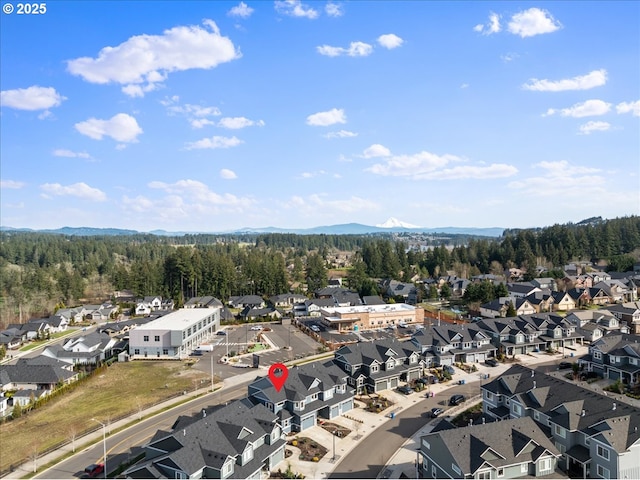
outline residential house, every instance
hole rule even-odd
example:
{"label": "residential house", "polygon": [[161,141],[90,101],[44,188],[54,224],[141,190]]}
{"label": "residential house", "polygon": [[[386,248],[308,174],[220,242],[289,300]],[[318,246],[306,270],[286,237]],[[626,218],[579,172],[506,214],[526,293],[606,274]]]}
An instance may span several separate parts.
{"label": "residential house", "polygon": [[629,302],[605,307],[610,312],[620,320],[627,323],[632,334],[640,334],[640,302],[636,301],[637,302]]}
{"label": "residential house", "polygon": [[228,305],[233,308],[237,308],[242,309],[248,306],[252,308],[264,308],[266,304],[264,300],[260,296],[256,295],[245,295],[241,296],[233,296],[229,298]]}
{"label": "residential house", "polygon": [[417,299],[417,289],[414,284],[401,282],[394,280],[386,280],[382,282],[382,287],[385,293],[385,295],[391,298],[402,298],[406,304],[415,304]]}
{"label": "residential house", "polygon": [[491,342],[491,336],[474,324],[450,324],[446,323],[442,325],[420,330],[413,335],[411,340],[413,344],[417,346],[424,357],[425,367],[451,365],[455,363],[469,363],[484,362],[487,358],[495,357],[496,348]]}
{"label": "residential house", "polygon": [[259,378],[248,386],[248,397],[254,403],[260,403],[264,405],[271,411],[278,415],[279,422],[284,432],[301,432],[315,425],[320,418],[330,420],[346,413],[354,408],[354,391],[347,383],[348,375],[336,365],[333,359],[322,363],[316,362],[290,368],[285,385],[278,392],[268,377]]}
{"label": "residential house", "polygon": [[613,333],[629,333],[627,325],[623,322],[621,323],[617,317],[605,309],[600,309],[598,310],[576,310],[569,313],[565,318],[572,323],[580,327],[584,327],[588,323],[592,323],[598,326],[602,330],[604,334]]}
{"label": "residential house", "polygon": [[249,399],[245,398],[224,406],[210,407],[191,417],[179,417],[170,431],[158,431],[144,447],[145,456],[142,462],[128,468],[124,473],[125,478],[141,478],[196,479],[203,478],[260,480],[263,476],[263,472],[273,470],[284,460],[285,439],[276,415],[261,404],[253,404]]}
{"label": "residential house", "polygon": [[636,335],[622,334],[613,333],[604,336],[592,343],[589,347],[589,354],[580,358],[579,363],[588,371],[592,371],[605,378],[613,380],[620,380],[624,383],[634,385],[640,382],[640,336]]}
{"label": "residential house", "polygon": [[560,453],[554,444],[549,440],[540,426],[531,418],[525,417],[458,428],[446,429],[425,435],[420,438],[420,478],[483,479],[503,478],[507,479],[545,477],[552,475],[557,479],[556,468]]}
{"label": "residential house", "polygon": [[0,390],[4,391],[23,390],[45,390],[49,392],[53,391],[58,385],[72,383],[78,379],[79,374],[73,370],[72,366],[67,363],[46,357],[41,355],[33,358],[21,358],[13,365],[0,365]]}
{"label": "residential house", "polygon": [[348,382],[349,387],[355,388],[357,393],[362,393],[366,390],[371,393],[396,388],[403,381],[409,382],[418,378],[422,375],[424,366],[419,348],[410,342],[401,342],[393,340],[380,340],[371,342],[362,342],[343,346],[335,352],[335,362],[341,369],[349,375]]}
{"label": "residential house", "polygon": [[13,393],[12,398],[12,402],[14,406],[17,404],[24,408],[45,397],[50,394],[50,390],[40,389],[19,389]]}
{"label": "residential house", "polygon": [[106,360],[112,356],[112,348],[118,342],[105,333],[93,332],[82,336],[66,339],[62,345],[58,344],[48,346],[43,350],[42,355],[68,363],[73,364],[77,364],[96,365]]}
{"label": "residential house", "polygon": [[184,304],[183,308],[222,308],[223,306],[222,302],[216,298],[212,296],[205,296],[201,297],[195,297],[191,298]]}
{"label": "residential house", "polygon": [[536,292],[542,291],[542,289],[536,286],[529,282],[519,282],[515,283],[507,283],[506,285],[509,293],[509,297],[516,298],[524,298]]}
{"label": "residential house", "polygon": [[483,319],[473,324],[485,331],[492,338],[492,342],[498,349],[502,353],[509,356],[549,350],[556,350],[566,347],[572,347],[583,342],[584,338],[576,330],[576,325],[568,321],[563,317],[554,313],[526,315],[501,319]]}
{"label": "residential house", "polygon": [[480,315],[484,317],[491,318],[506,317],[510,302],[514,307],[517,315],[526,315],[536,313],[536,309],[526,298],[501,297],[481,305],[480,308]]}
{"label": "residential house", "polygon": [[304,303],[307,299],[307,297],[303,295],[294,293],[288,293],[272,296],[269,300],[274,307],[279,308],[288,308],[292,307],[297,304]]}
{"label": "residential house", "polygon": [[247,321],[251,321],[255,319],[262,319],[268,321],[277,319],[281,319],[283,315],[279,310],[274,307],[255,308],[248,306],[241,311],[239,315],[243,320]]}
{"label": "residential house", "polygon": [[552,311],[568,311],[573,310],[577,308],[576,300],[567,292],[555,291],[551,293],[552,299]]}
{"label": "residential house", "polygon": [[0,332],[0,346],[4,346],[5,350],[10,350],[19,348],[23,343],[27,341],[27,337],[26,332],[24,332],[19,328],[13,327],[4,330]]}
{"label": "residential house", "polygon": [[362,305],[363,303],[358,293],[346,290],[340,289],[334,293],[333,298],[335,302],[336,306],[343,307]]}
{"label": "residential house", "polygon": [[514,365],[498,378],[481,385],[484,414],[497,419],[507,419],[530,417],[545,431],[561,455],[557,465],[574,478],[640,478],[640,409],[555,377],[543,374],[519,365]]}
{"label": "residential house", "polygon": [[363,296],[363,304],[366,305],[383,305],[386,303],[380,296],[376,295],[371,295],[373,296]]}
{"label": "residential house", "polygon": [[554,278],[548,277],[541,277],[539,278],[535,278],[530,282],[533,286],[543,290],[547,289],[552,291],[557,289],[557,284]]}
{"label": "residential house", "polygon": [[542,313],[552,311],[554,300],[551,291],[547,290],[542,290],[544,291],[535,292],[524,298],[534,307],[536,313]]}
{"label": "residential house", "polygon": [[321,310],[326,307],[332,307],[336,306],[334,297],[330,297],[328,298],[320,298],[310,299],[306,300],[304,304],[305,306],[304,315],[309,316],[321,316]]}
{"label": "residential house", "polygon": [[590,303],[594,305],[606,305],[614,302],[613,298],[611,295],[610,290],[607,286],[602,284],[597,285],[588,289],[590,299]]}
{"label": "residential house", "polygon": [[50,325],[42,319],[30,319],[27,323],[21,324],[9,324],[7,329],[14,329],[19,330],[22,334],[26,341],[31,341],[39,339],[44,339],[47,335],[50,329]]}
{"label": "residential house", "polygon": [[0,392],[0,419],[1,419],[9,415],[11,412],[9,408],[9,397],[5,396],[4,392]]}

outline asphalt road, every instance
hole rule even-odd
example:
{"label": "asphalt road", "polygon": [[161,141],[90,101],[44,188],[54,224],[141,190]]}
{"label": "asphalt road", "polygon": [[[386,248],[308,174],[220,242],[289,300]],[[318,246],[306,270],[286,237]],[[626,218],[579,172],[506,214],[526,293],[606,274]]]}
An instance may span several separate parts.
{"label": "asphalt road", "polygon": [[479,381],[449,388],[445,394],[430,398],[416,395],[416,403],[397,414],[394,419],[389,420],[381,427],[367,425],[362,428],[374,428],[347,456],[342,459],[328,478],[335,479],[375,479],[391,458],[407,439],[411,437],[432,419],[425,415],[434,407],[442,407],[451,395],[460,393],[468,396],[479,393]]}
{"label": "asphalt road", "polygon": [[[126,462],[142,451],[140,446],[145,444],[158,430],[169,430],[174,423],[178,416],[194,414],[209,406],[224,403],[246,396],[248,382],[239,385],[223,391],[211,393],[180,406],[145,420],[123,431],[107,436],[106,442],[107,454],[107,468],[111,471],[122,463]],[[78,478],[82,476],[84,468],[88,465],[103,460],[103,442],[97,442],[96,444],[46,470],[34,477],[42,479],[61,479]]]}

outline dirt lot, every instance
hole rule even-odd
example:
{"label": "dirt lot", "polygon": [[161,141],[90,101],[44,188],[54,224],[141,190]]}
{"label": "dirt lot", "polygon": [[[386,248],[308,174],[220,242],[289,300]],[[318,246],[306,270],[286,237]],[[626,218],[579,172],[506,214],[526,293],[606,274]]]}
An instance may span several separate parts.
{"label": "dirt lot", "polygon": [[95,418],[107,424],[125,415],[141,411],[148,406],[178,395],[185,390],[192,390],[202,382],[211,380],[209,376],[187,366],[183,362],[139,361],[140,362],[117,363],[88,379],[74,389],[54,399],[45,405],[15,420],[3,423],[0,428],[0,471],[5,471],[12,464],[19,464],[31,458],[35,451],[42,452],[62,442],[71,441],[74,436],[78,437],[84,432],[100,426],[90,419]]}

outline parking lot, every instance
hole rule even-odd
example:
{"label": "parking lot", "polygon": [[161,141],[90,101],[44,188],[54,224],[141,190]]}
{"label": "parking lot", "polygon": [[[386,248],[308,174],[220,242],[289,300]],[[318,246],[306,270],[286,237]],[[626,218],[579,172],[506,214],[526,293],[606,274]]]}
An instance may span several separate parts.
{"label": "parking lot", "polygon": [[398,338],[408,338],[418,330],[414,326],[390,328],[383,328],[365,331],[341,332],[329,329],[322,323],[320,317],[304,317],[297,320],[304,327],[303,330],[307,332],[311,337],[316,337],[324,342],[332,344],[341,344],[362,341],[369,341]]}

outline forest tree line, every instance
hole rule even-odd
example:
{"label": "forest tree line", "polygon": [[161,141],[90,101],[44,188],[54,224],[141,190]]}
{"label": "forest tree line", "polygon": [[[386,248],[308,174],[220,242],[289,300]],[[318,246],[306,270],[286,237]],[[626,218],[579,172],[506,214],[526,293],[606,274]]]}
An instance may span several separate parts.
{"label": "forest tree line", "polygon": [[85,298],[107,298],[115,290],[131,290],[137,295],[160,295],[174,299],[179,305],[192,296],[212,295],[225,301],[231,295],[254,294],[268,296],[283,293],[307,284],[309,292],[325,286],[333,252],[352,251],[351,264],[346,273],[347,285],[363,294],[376,294],[376,279],[387,278],[408,281],[416,274],[423,278],[434,277],[453,271],[462,279],[485,273],[501,274],[508,267],[524,268],[530,278],[538,265],[545,265],[558,275],[570,260],[608,261],[610,270],[631,270],[640,248],[640,216],[631,216],[585,225],[559,225],[533,230],[509,230],[499,239],[476,238],[455,247],[441,245],[422,250],[408,249],[404,240],[395,240],[388,236],[267,234],[235,236],[192,235],[174,238],[146,235],[81,237],[27,232],[1,232],[0,287],[2,318],[13,321],[18,317],[49,313],[55,304],[71,305]]}

